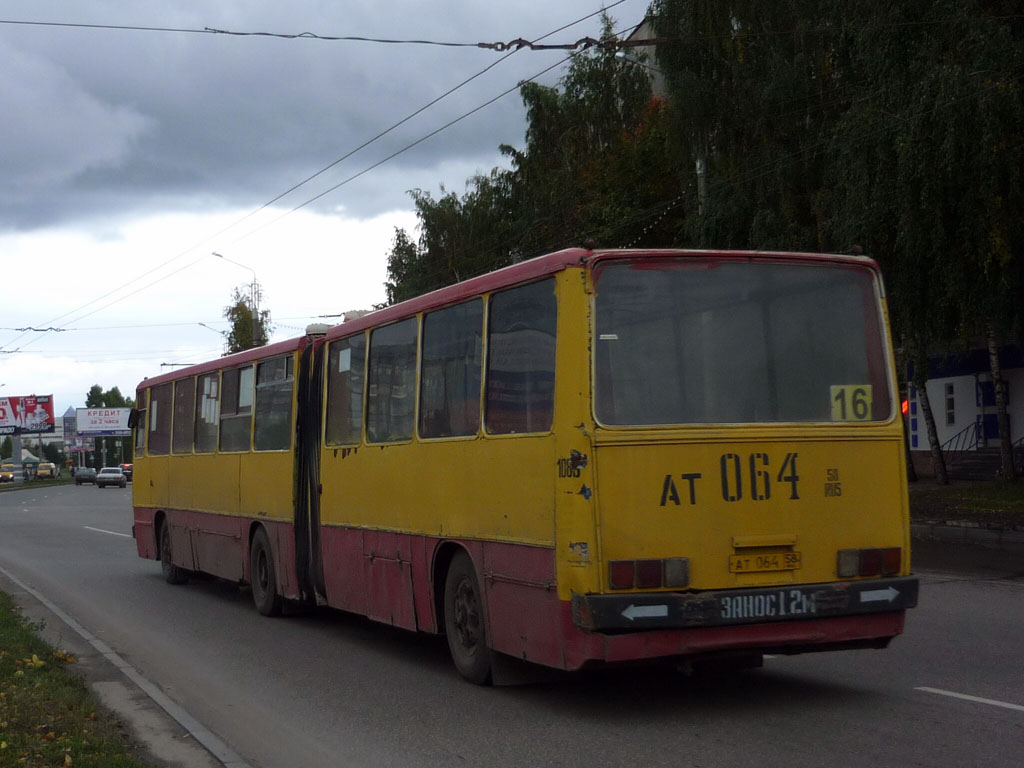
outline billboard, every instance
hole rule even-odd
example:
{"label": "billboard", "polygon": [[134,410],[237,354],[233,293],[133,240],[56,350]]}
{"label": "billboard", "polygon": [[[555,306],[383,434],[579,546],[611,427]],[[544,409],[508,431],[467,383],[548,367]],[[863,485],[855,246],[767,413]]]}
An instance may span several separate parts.
{"label": "billboard", "polygon": [[0,435],[14,435],[32,433],[51,433],[55,432],[54,407],[52,395],[38,396],[33,395],[22,397],[0,397]]}
{"label": "billboard", "polygon": [[131,408],[76,408],[77,435],[87,437],[114,436],[128,436],[132,434],[128,424]]}

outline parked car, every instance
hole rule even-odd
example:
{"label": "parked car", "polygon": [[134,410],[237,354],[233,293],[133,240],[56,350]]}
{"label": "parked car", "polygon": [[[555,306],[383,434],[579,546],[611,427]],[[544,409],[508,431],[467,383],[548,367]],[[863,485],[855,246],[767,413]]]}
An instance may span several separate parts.
{"label": "parked car", "polygon": [[133,463],[123,463],[118,466],[121,468],[127,479],[130,483],[132,481],[133,471]]}
{"label": "parked car", "polygon": [[124,489],[127,484],[127,479],[124,473],[120,467],[103,467],[96,476],[96,485],[100,488],[104,488],[109,485],[117,485]]}
{"label": "parked car", "polygon": [[53,462],[43,462],[38,465],[36,476],[37,479],[55,479],[60,477],[60,469]]}
{"label": "parked car", "polygon": [[87,483],[93,484],[95,485],[97,481],[97,473],[95,469],[91,467],[80,467],[75,470],[74,476],[76,485],[81,485]]}
{"label": "parked car", "polygon": [[9,482],[14,482],[14,465],[5,463],[0,468],[0,483]]}

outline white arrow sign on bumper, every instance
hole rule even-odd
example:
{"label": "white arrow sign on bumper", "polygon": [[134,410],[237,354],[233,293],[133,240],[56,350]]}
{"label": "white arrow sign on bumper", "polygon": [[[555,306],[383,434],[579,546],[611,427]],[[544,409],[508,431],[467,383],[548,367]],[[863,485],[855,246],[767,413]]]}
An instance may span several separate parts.
{"label": "white arrow sign on bumper", "polygon": [[620,614],[631,621],[640,618],[659,618],[668,616],[668,605],[647,605],[639,606],[631,604]]}
{"label": "white arrow sign on bumper", "polygon": [[901,593],[893,587],[889,587],[885,589],[865,591],[860,593],[860,600],[862,603],[869,602],[893,602]]}

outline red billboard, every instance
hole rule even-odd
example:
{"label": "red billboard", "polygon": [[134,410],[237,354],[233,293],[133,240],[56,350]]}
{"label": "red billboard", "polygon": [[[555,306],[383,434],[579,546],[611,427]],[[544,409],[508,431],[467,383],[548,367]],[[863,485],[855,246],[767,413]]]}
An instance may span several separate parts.
{"label": "red billboard", "polygon": [[51,433],[55,431],[54,407],[52,395],[32,395],[23,397],[0,397],[0,435],[13,435],[31,433]]}

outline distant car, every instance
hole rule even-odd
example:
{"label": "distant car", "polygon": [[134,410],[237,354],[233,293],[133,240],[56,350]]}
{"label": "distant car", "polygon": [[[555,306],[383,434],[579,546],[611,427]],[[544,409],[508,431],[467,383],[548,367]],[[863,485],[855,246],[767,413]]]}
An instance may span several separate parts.
{"label": "distant car", "polygon": [[126,477],[129,482],[132,481],[133,471],[133,463],[123,463],[119,465]]}
{"label": "distant car", "polygon": [[127,479],[124,473],[120,467],[103,467],[96,476],[96,485],[100,488],[104,488],[109,485],[117,485],[124,489],[127,484]]}
{"label": "distant car", "polygon": [[79,467],[75,472],[74,476],[76,485],[81,485],[85,483],[96,484],[97,474],[96,470],[91,467]]}
{"label": "distant car", "polygon": [[3,466],[0,466],[0,483],[10,482],[14,482],[14,474],[13,465],[4,464]]}
{"label": "distant car", "polygon": [[36,476],[37,479],[54,479],[60,477],[60,470],[53,462],[43,462],[38,465]]}

